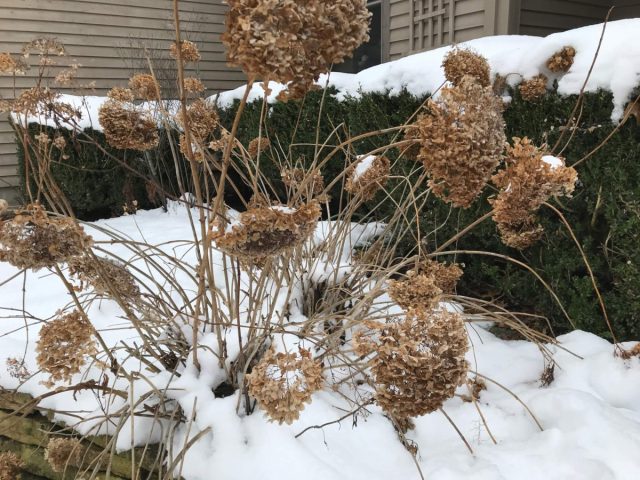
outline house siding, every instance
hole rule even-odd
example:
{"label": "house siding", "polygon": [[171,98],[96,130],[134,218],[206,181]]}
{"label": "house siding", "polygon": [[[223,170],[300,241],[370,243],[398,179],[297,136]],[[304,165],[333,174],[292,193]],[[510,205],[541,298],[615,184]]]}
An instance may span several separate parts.
{"label": "house siding", "polygon": [[593,24],[601,23],[606,17],[609,7],[598,0],[521,0],[521,5],[519,33],[525,35],[545,36],[557,32]]}
{"label": "house siding", "polygon": [[[80,64],[77,77],[78,84],[95,83],[95,94],[103,96],[110,87],[124,84],[134,72],[147,70],[142,46],[146,47],[157,75],[168,86],[173,84],[175,64],[168,58],[167,50],[173,38],[172,0],[138,0],[131,2],[124,0],[2,0],[0,7],[0,30],[3,40],[2,51],[19,54],[23,45],[36,38],[45,37],[55,38],[66,46],[67,57],[58,58],[60,66],[52,69],[50,76],[72,63]],[[222,0],[197,1],[193,0],[181,0],[180,5],[183,37],[197,42],[202,56],[201,62],[189,74],[197,74],[211,93],[236,87],[246,80],[241,72],[226,65],[224,49],[219,37],[224,29],[224,16],[227,7]],[[15,187],[18,183],[14,137],[5,115],[0,118],[0,197],[15,199]],[[27,75],[18,77],[0,76],[0,96],[11,99],[14,95],[14,89],[19,90],[33,86],[37,69],[33,67]]]}

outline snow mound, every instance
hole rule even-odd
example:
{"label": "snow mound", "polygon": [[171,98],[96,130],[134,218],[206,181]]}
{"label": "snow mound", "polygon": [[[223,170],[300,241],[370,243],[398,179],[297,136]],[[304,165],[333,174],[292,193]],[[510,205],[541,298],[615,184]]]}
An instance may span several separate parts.
{"label": "snow mound", "polygon": [[[578,94],[584,85],[586,91],[591,92],[603,89],[613,92],[614,107],[612,118],[615,122],[622,117],[623,108],[634,88],[640,84],[640,19],[628,19],[607,23],[601,46],[591,74],[587,80],[603,29],[603,24],[593,25],[550,35],[546,37],[520,36],[495,36],[476,39],[459,44],[481,54],[488,60],[493,75],[505,76],[511,85],[543,73],[550,79],[558,81],[558,92],[563,95]],[[390,62],[372,67],[356,74],[334,73],[321,76],[317,83],[321,86],[331,86],[337,90],[337,98],[358,97],[364,93],[385,93],[396,95],[405,90],[417,96],[436,92],[445,81],[441,60],[452,47],[448,46],[409,56]],[[565,46],[572,46],[576,51],[573,65],[566,74],[555,74],[546,68],[546,60]],[[245,85],[236,89],[221,93],[215,97],[220,106],[226,107],[243,96]],[[272,104],[285,86],[270,81],[268,101]],[[264,98],[262,84],[258,83],[253,86],[249,96],[249,101]]]}

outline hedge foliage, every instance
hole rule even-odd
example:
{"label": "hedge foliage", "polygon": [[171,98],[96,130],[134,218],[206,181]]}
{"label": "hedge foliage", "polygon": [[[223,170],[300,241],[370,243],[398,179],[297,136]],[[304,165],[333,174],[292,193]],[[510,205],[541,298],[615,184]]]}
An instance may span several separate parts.
{"label": "hedge foliage", "polygon": [[[591,157],[578,166],[579,184],[572,199],[564,201],[560,207],[580,242],[595,274],[618,340],[640,338],[640,205],[640,129],[634,121],[629,121]],[[403,124],[420,106],[426,98],[416,98],[406,92],[395,96],[371,93],[339,102],[328,92],[311,92],[303,102],[278,103],[271,105],[262,133],[278,146],[262,157],[261,166],[280,193],[284,192],[280,177],[282,150],[290,150],[290,157],[308,165],[313,157],[317,138],[328,145],[319,149],[324,155],[346,138]],[[483,222],[456,244],[456,249],[494,253],[527,263],[545,279],[559,297],[576,327],[610,337],[581,255],[568,230],[551,210],[542,210],[541,215],[546,234],[539,244],[523,252],[504,247],[491,220]],[[95,218],[98,213],[118,213],[131,191],[142,208],[153,204],[144,187],[144,182],[116,163],[106,159],[97,148],[80,143],[69,158],[54,166],[54,174],[82,218]],[[572,328],[544,286],[525,270],[499,256],[458,254],[455,259],[467,266],[458,293],[492,299],[510,309],[549,317],[554,334],[560,334]],[[517,92],[512,92],[513,99],[506,109],[507,137],[528,136],[538,143],[555,144],[576,103],[576,96],[563,97],[553,93],[534,103],[522,101]],[[602,91],[585,95],[578,130],[564,137],[571,140],[562,153],[570,165],[601,144],[616,126],[610,122],[612,103],[611,93]],[[486,201],[489,191],[468,210],[454,210],[432,198],[419,214],[421,228],[430,251],[490,209]],[[345,169],[346,158],[386,145],[394,139],[394,133],[385,133],[356,142],[352,152],[339,151],[321,171],[328,182]],[[259,134],[261,101],[246,106],[237,137],[246,145]],[[106,147],[101,133],[87,132],[98,140],[101,146],[148,175],[148,165],[137,152],[115,152]],[[175,184],[170,175],[174,165],[167,152],[160,151],[155,161],[167,185]],[[392,200],[376,205],[384,197],[376,197],[369,206],[376,218],[383,220],[396,210]],[[396,173],[408,174],[416,171],[416,162],[402,158],[396,165]],[[220,112],[221,121],[230,128],[237,104]],[[403,253],[410,253],[416,245],[408,238],[402,243]],[[397,197],[404,193],[391,181],[387,188]],[[336,207],[343,193],[337,185],[332,194]],[[398,155],[394,148],[387,154],[393,161]]]}
{"label": "hedge foliage", "polygon": [[[640,129],[635,121],[629,121],[592,156],[578,167],[580,181],[574,197],[558,205],[580,241],[595,275],[618,339],[640,339]],[[396,96],[373,93],[339,102],[330,95],[315,91],[303,102],[278,103],[271,106],[263,134],[282,145],[292,145],[292,158],[312,159],[318,124],[320,143],[333,136],[321,153],[330,151],[342,139],[403,124],[422,104],[426,98],[416,98],[406,92]],[[557,294],[576,327],[610,338],[610,333],[602,314],[583,259],[567,228],[552,210],[542,210],[541,215],[546,234],[542,242],[522,253],[501,244],[494,224],[489,220],[478,226],[456,244],[456,249],[496,253],[526,263],[535,269]],[[550,319],[553,333],[560,334],[573,328],[542,283],[536,281],[533,275],[514,263],[496,256],[459,254],[455,259],[467,267],[458,293],[489,298],[513,310],[546,316]],[[515,90],[506,111],[507,138],[527,136],[539,144],[554,145],[576,104],[577,96],[563,97],[551,92],[538,102],[525,102]],[[571,135],[565,134],[563,144],[570,140],[562,154],[570,165],[601,144],[616,126],[611,122],[612,98],[609,92],[586,93],[578,129]],[[420,225],[431,251],[457,231],[488,211],[488,192],[468,210],[455,210],[435,199],[430,200],[420,214]],[[259,135],[260,101],[247,106],[238,135],[244,145]],[[387,144],[394,138],[393,132],[355,142],[355,154],[364,153]],[[329,181],[345,168],[345,153],[340,153],[322,172]],[[381,220],[393,213],[396,204],[388,201],[378,208],[379,196],[371,202],[374,215]],[[410,160],[402,160],[396,163],[396,172],[406,174],[415,170],[417,164]],[[279,179],[278,161],[261,161],[276,184]],[[229,125],[235,113],[235,106],[220,113],[223,121]],[[407,239],[404,244],[404,253],[411,252],[415,246]],[[391,182],[386,190],[403,195]],[[394,149],[387,153],[394,161],[398,151]],[[340,187],[335,188],[332,196],[340,198]]]}

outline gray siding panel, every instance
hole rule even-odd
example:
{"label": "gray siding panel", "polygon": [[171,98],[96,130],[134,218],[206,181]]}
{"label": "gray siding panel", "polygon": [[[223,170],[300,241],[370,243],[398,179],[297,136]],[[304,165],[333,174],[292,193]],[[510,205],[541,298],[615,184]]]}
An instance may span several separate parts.
{"label": "gray siding panel", "polygon": [[522,0],[521,7],[519,33],[525,35],[537,35],[541,36],[570,29],[602,22],[606,17],[609,7],[597,0]]}
{"label": "gray siding panel", "polygon": [[[166,79],[167,90],[173,86],[175,75],[175,63],[168,58],[168,48],[173,39],[172,0],[61,0],[1,0],[0,5],[0,34],[4,40],[0,50],[18,54],[25,43],[39,37],[54,37],[65,45],[68,57],[58,58],[60,65],[51,69],[50,76],[72,63],[81,64],[77,77],[79,85],[96,81],[96,91],[87,93],[102,95],[111,87],[125,84],[133,72],[148,70],[141,46],[147,48],[159,78]],[[183,37],[197,42],[202,55],[202,61],[194,68],[188,71],[188,75],[198,75],[211,93],[236,87],[246,81],[241,71],[226,66],[225,52],[219,38],[224,29],[224,17],[227,7],[222,0],[181,0],[180,5]],[[14,138],[6,119],[0,118],[0,196],[7,196],[7,184],[17,185],[16,163]],[[0,76],[0,96],[10,98],[14,95],[14,79],[7,76]],[[25,76],[15,78],[15,87],[18,91],[34,85],[35,68]]]}

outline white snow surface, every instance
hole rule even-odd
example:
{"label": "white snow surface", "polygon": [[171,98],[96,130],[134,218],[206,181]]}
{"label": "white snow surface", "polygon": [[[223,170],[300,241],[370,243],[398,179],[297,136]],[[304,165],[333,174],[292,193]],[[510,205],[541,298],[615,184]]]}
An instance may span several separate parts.
{"label": "white snow surface", "polygon": [[[494,36],[481,38],[462,43],[460,47],[468,47],[486,57],[490,65],[492,75],[506,76],[509,83],[513,85],[542,73],[549,77],[550,86],[554,80],[558,80],[558,92],[563,95],[578,94],[583,86],[588,93],[602,89],[612,91],[614,107],[611,118],[618,121],[623,113],[623,108],[633,89],[640,84],[640,18],[609,22],[606,27],[598,55],[590,76],[587,75],[594,59],[603,29],[603,23],[549,35],[545,37],[523,36]],[[317,83],[322,87],[326,85],[336,87],[339,100],[348,96],[355,97],[370,92],[398,94],[404,89],[417,96],[436,92],[445,83],[442,60],[452,47],[448,46],[412,55],[366,69],[356,74],[334,73],[321,76]],[[548,70],[545,65],[548,58],[566,45],[576,48],[574,63],[566,74],[556,74]],[[219,105],[228,107],[234,100],[242,98],[246,86],[242,86],[236,89],[218,94],[217,99]],[[267,100],[273,103],[284,86],[271,81],[268,87],[272,90]],[[253,86],[249,99],[254,100],[265,97],[261,83]]]}
{"label": "white snow surface", "polygon": [[[419,447],[418,462],[426,479],[434,480],[628,480],[636,477],[640,467],[640,358],[625,360],[615,356],[612,344],[589,333],[577,331],[558,337],[559,345],[548,345],[557,364],[554,381],[547,387],[540,386],[544,363],[537,345],[524,341],[504,341],[487,332],[485,323],[474,323],[467,329],[472,347],[467,356],[472,370],[490,378],[477,404],[498,444],[493,443],[474,405],[457,397],[445,402],[444,409],[471,445],[475,454],[470,454],[444,415],[438,411],[415,419],[415,427],[406,436]],[[182,448],[186,438],[210,428],[185,455],[182,474],[186,480],[234,480],[253,478],[267,480],[379,480],[420,478],[410,455],[401,444],[391,424],[378,407],[367,407],[367,411],[295,437],[306,428],[336,420],[354,408],[341,395],[327,390],[315,394],[298,421],[287,427],[268,422],[259,410],[248,416],[236,413],[237,395],[217,399],[211,389],[224,379],[213,353],[216,344],[213,334],[203,334],[199,344],[211,347],[200,351],[201,372],[187,366],[176,379],[166,372],[153,374],[131,359],[118,355],[126,368],[141,371],[154,384],[181,405],[187,417],[196,416],[193,425],[178,428],[175,438],[176,452]],[[30,372],[37,372],[34,349],[41,318],[51,318],[63,304],[71,301],[58,278],[43,270],[15,276],[18,270],[0,262],[0,386],[38,395],[49,390],[40,383],[46,377],[39,372],[22,385],[5,371],[6,358],[24,358]],[[167,214],[159,209],[89,224],[85,229],[99,241],[107,237],[96,229],[108,227],[133,240],[146,241],[194,266],[196,257],[189,244],[190,228],[185,208],[172,203]],[[113,429],[101,421],[105,412],[114,412],[125,403],[84,390],[75,396],[69,392],[45,398],[39,407],[68,411],[55,417],[82,432],[108,433]],[[106,299],[92,303],[88,316],[109,345],[133,344],[138,337],[114,302]],[[333,259],[319,259],[312,277],[328,279],[349,269],[351,248],[381,231],[381,225],[350,225],[350,240]],[[132,426],[128,419],[118,436],[117,449],[126,449],[160,437],[160,426],[137,418]],[[127,391],[134,400],[151,390],[146,381],[111,380],[109,385]],[[101,244],[105,248],[142,267],[124,245]],[[337,225],[322,221],[312,241],[318,243]],[[73,380],[101,379],[102,370],[93,366]],[[188,290],[192,280],[178,269],[173,277]],[[228,347],[232,356],[237,332],[228,331]],[[225,269],[220,256],[213,256],[216,269]],[[530,414],[518,400],[501,387],[509,388],[530,410]],[[295,347],[298,337],[281,341]],[[141,285],[142,290],[154,290],[154,285]],[[24,301],[27,317],[20,315]],[[460,387],[459,393],[466,394],[466,387]]]}
{"label": "white snow surface", "polygon": [[356,181],[370,169],[376,159],[376,155],[367,155],[369,156],[359,155],[358,158],[358,162],[354,170],[353,177],[353,181]]}
{"label": "white snow surface", "polygon": [[[624,108],[634,88],[640,84],[640,18],[609,22],[606,27],[598,55],[590,75],[588,73],[593,63],[603,29],[603,23],[553,34],[543,37],[513,35],[484,37],[459,44],[485,56],[490,64],[492,76],[499,75],[505,76],[512,86],[543,72],[549,79],[549,86],[557,79],[559,93],[565,95],[578,94],[583,86],[588,93],[602,89],[613,92],[613,103],[612,120],[617,121],[622,117]],[[396,95],[405,90],[417,96],[435,93],[444,85],[445,79],[441,64],[444,56],[453,47],[448,46],[415,54],[372,67],[356,74],[334,73],[321,75],[316,83],[322,87],[330,86],[335,88],[339,100],[372,92]],[[76,125],[62,125],[70,128],[93,128],[101,131],[97,111],[106,98],[93,96],[79,97],[64,94],[61,100],[80,108],[83,119]],[[548,58],[565,46],[573,46],[577,52],[572,67],[564,74],[557,74],[549,71],[545,65]],[[246,85],[209,97],[221,107],[227,107],[244,95]],[[257,81],[253,86],[248,97],[249,102],[264,98],[265,94],[262,83]],[[275,82],[269,82],[270,93],[267,99],[270,104],[276,102],[276,97],[286,86]],[[56,126],[52,119],[31,116],[28,121]]]}

